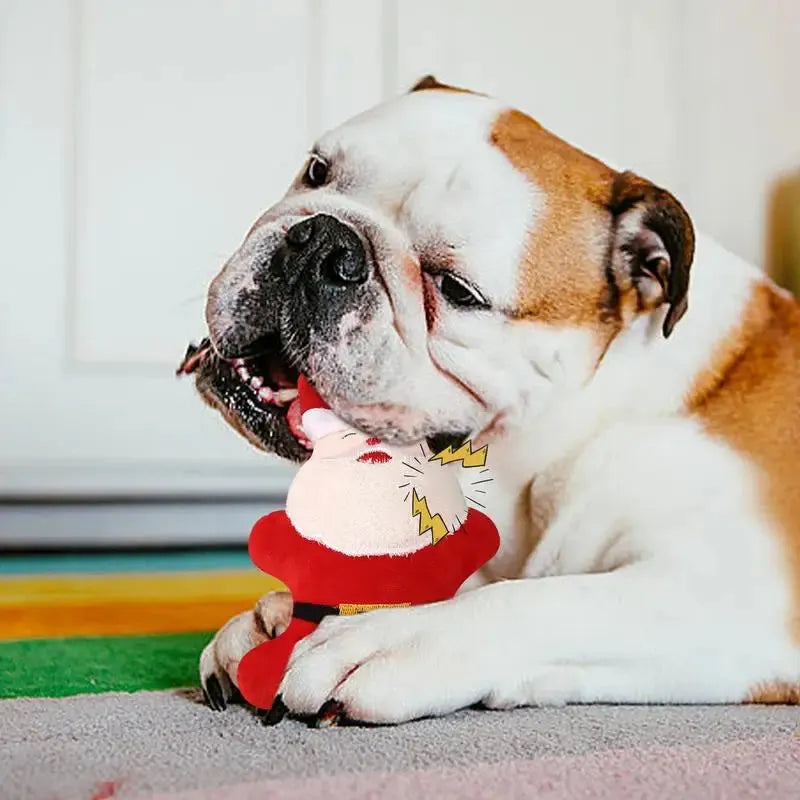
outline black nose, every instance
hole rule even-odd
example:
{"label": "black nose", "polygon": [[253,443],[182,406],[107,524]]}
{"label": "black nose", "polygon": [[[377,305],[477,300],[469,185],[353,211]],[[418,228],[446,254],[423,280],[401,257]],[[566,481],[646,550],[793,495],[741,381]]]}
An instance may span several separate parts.
{"label": "black nose", "polygon": [[320,214],[295,224],[286,232],[285,239],[288,250],[286,268],[298,278],[310,270],[324,282],[339,286],[361,284],[367,280],[369,272],[365,251],[361,240],[352,228],[329,215]]}

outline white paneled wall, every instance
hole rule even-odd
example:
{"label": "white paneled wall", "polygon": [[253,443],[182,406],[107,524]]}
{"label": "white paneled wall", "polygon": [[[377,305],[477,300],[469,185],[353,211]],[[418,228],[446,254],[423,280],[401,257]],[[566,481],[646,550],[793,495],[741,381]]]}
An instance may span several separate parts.
{"label": "white paneled wall", "polygon": [[5,133],[2,146],[3,192],[6,291],[0,293],[3,398],[0,419],[0,494],[230,492],[279,490],[286,484],[287,468],[251,450],[198,400],[188,380],[178,384],[173,373],[189,339],[203,336],[203,297],[207,283],[261,211],[283,192],[320,128],[379,101],[383,90],[380,64],[382,7],[370,0],[338,0],[336,14],[330,3],[239,0],[233,2],[52,0],[30,3],[20,0],[3,5],[0,96]]}
{"label": "white paneled wall", "polygon": [[765,213],[768,195],[778,174],[800,168],[800,3],[796,0],[725,0],[721,2],[686,1],[684,92],[681,121],[685,126],[682,171],[689,203],[699,225],[720,239],[728,247],[750,259],[762,261],[764,252]]}
{"label": "white paneled wall", "polygon": [[781,171],[800,166],[800,5],[794,0],[560,0],[199,0],[0,0],[0,215],[2,223],[0,321],[0,494],[230,492],[278,490],[286,484],[287,469],[252,451],[171,374],[188,340],[202,335],[203,294],[208,281],[262,210],[281,194],[316,134],[432,72],[444,80],[500,95],[584,148],[675,189],[702,227],[745,256],[759,261],[763,246],[763,213],[770,184]]}

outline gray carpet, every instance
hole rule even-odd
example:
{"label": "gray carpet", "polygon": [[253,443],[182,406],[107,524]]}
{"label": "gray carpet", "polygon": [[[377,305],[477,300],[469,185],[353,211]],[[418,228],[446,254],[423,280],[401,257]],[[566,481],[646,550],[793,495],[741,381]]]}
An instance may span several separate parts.
{"label": "gray carpet", "polygon": [[0,795],[3,799],[44,798],[48,800],[99,800],[110,797],[147,797],[162,793],[177,797],[312,797],[328,791],[339,797],[488,797],[492,796],[601,797],[800,797],[800,710],[796,707],[659,707],[601,706],[519,710],[511,712],[467,711],[440,720],[425,720],[397,727],[312,730],[291,720],[266,729],[241,707],[217,714],[202,706],[194,692],[145,693],[90,695],[55,700],[25,699],[0,701]]}

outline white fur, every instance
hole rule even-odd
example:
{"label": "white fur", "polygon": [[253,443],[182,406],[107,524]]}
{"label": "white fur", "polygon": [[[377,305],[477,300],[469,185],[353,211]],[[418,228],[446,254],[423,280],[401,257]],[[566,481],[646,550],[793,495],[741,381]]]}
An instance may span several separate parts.
{"label": "white fur", "polygon": [[[443,312],[439,329],[429,338],[420,326],[421,310],[396,269],[386,274],[397,330],[408,354],[391,360],[411,395],[427,392],[427,405],[460,409],[461,418],[483,424],[495,483],[488,511],[502,534],[501,550],[481,575],[488,584],[433,606],[376,611],[359,617],[328,620],[297,646],[281,690],[290,709],[313,714],[329,697],[342,701],[349,715],[367,721],[392,722],[447,712],[481,700],[492,707],[573,702],[737,702],[763,681],[800,682],[800,650],[787,629],[792,600],[775,531],[757,490],[759,477],[752,465],[681,410],[695,382],[736,327],[761,273],[701,235],[698,239],[687,312],[667,341],[661,332],[664,311],[642,316],[616,337],[595,370],[599,354],[591,331],[531,323],[510,325],[491,312]],[[431,220],[451,232],[466,272],[500,304],[513,296],[520,246],[546,201],[535,187],[512,176],[483,136],[499,106],[487,100],[427,91],[369,113],[322,139],[321,147],[353,149],[363,170],[351,197],[328,200],[340,208],[370,202],[386,220],[389,236],[421,242]],[[438,369],[453,374],[492,410],[482,414],[446,385],[436,383],[420,352]]]}
{"label": "white fur", "polygon": [[386,103],[359,116],[319,139],[320,151],[336,153],[354,167],[353,186],[346,194],[386,213],[422,253],[430,241],[446,240],[469,274],[498,303],[510,305],[516,292],[516,273],[528,233],[544,210],[545,195],[515,170],[498,149],[488,145],[491,128],[503,105],[492,98],[462,93],[440,93],[420,92]]}

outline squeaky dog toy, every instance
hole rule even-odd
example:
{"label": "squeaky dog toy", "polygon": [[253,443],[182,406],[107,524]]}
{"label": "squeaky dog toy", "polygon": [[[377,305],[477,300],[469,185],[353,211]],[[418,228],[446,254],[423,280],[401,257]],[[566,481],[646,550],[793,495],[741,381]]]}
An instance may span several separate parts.
{"label": "squeaky dog toy", "polygon": [[237,681],[242,697],[259,710],[270,710],[264,721],[277,723],[287,710],[276,694],[295,643],[312,632],[325,616],[355,614],[383,608],[434,602],[452,597],[466,579],[496,554],[500,540],[492,520],[468,504],[457,477],[460,469],[468,467],[477,497],[484,497],[489,480],[485,447],[473,452],[470,443],[433,454],[425,443],[397,447],[353,429],[335,415],[302,375],[298,385],[302,432],[313,447],[310,458],[299,469],[290,486],[285,511],[275,511],[256,522],[249,539],[249,553],[256,566],[285,583],[293,600],[291,621],[283,632],[248,651],[239,663]]}

